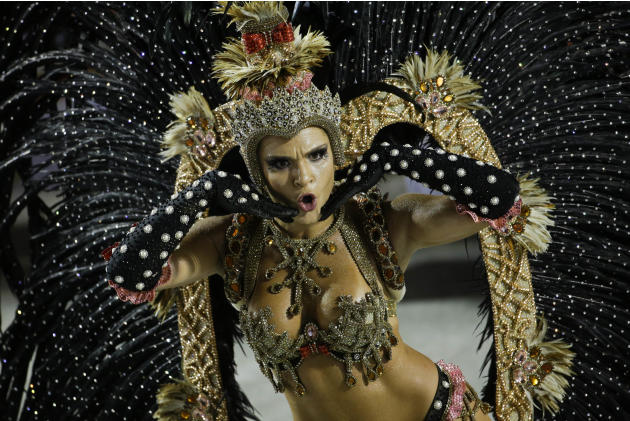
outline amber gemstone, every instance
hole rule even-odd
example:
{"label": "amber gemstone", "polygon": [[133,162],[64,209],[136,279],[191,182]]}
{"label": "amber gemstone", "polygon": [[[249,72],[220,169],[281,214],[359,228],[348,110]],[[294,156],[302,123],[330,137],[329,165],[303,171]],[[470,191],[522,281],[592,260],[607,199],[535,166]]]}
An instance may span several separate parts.
{"label": "amber gemstone", "polygon": [[424,93],[428,92],[428,86],[426,82],[422,82],[420,86],[420,90]]}
{"label": "amber gemstone", "polygon": [[196,397],[193,395],[187,397],[187,402],[190,403],[195,403],[196,401]]}
{"label": "amber gemstone", "polygon": [[394,272],[393,269],[389,268],[385,270],[385,273],[384,273],[387,280],[391,280],[394,276]]}
{"label": "amber gemstone", "polygon": [[225,258],[226,267],[231,268],[234,266],[234,262],[232,256],[228,255]]}
{"label": "amber gemstone", "polygon": [[374,372],[370,371],[368,374],[368,378],[370,381],[374,381],[376,378],[376,374]]}
{"label": "amber gemstone", "polygon": [[393,264],[398,265],[398,259],[396,254],[393,254],[391,258]]}
{"label": "amber gemstone", "polygon": [[202,118],[200,122],[201,122],[202,127],[207,130],[208,128],[208,120],[204,118]]}
{"label": "amber gemstone", "polygon": [[383,243],[382,243],[378,245],[378,252],[383,255],[387,256],[389,251],[388,247]]}
{"label": "amber gemstone", "polygon": [[235,293],[239,294],[240,292],[240,287],[238,283],[232,283],[231,285],[230,283],[230,287]]}
{"label": "amber gemstone", "polygon": [[539,383],[539,378],[537,376],[533,375],[534,376],[530,376],[530,382],[532,386],[537,386]]}
{"label": "amber gemstone", "polygon": [[378,365],[380,366],[377,366],[376,370],[378,375],[380,376],[382,375],[384,371],[382,365]]}
{"label": "amber gemstone", "polygon": [[396,283],[399,284],[403,284],[404,282],[404,276],[401,272],[396,280]]}
{"label": "amber gemstone", "polygon": [[440,87],[444,84],[444,77],[440,76],[438,76],[436,80],[436,84],[439,88]]}
{"label": "amber gemstone", "polygon": [[523,205],[521,208],[521,212],[520,215],[525,218],[527,218],[530,214],[530,209],[527,205]]}
{"label": "amber gemstone", "polygon": [[186,146],[190,147],[193,146],[194,143],[192,139],[188,138],[187,138],[185,142]]}
{"label": "amber gemstone", "polygon": [[187,124],[191,126],[195,126],[193,125],[195,124],[193,119],[192,118],[188,118],[190,119],[187,119]]}
{"label": "amber gemstone", "polygon": [[191,416],[189,412],[185,410],[184,410],[180,412],[180,417],[185,420],[186,420],[190,419],[190,415]]}
{"label": "amber gemstone", "polygon": [[265,243],[269,246],[271,246],[273,243],[274,242],[273,237],[269,236],[267,236],[264,241],[265,241]]}
{"label": "amber gemstone", "polygon": [[245,223],[247,221],[247,217],[245,215],[241,214],[240,214],[237,219],[237,221],[241,224]]}
{"label": "amber gemstone", "polygon": [[337,251],[336,246],[333,242],[328,242],[326,246],[326,250],[329,254],[333,254]]}
{"label": "amber gemstone", "polygon": [[549,362],[545,362],[541,367],[542,371],[546,374],[550,374],[553,369],[553,364]]}
{"label": "amber gemstone", "polygon": [[238,228],[234,228],[231,233],[232,237],[233,237],[237,236],[239,232]]}
{"label": "amber gemstone", "polygon": [[298,395],[303,396],[305,393],[305,389],[302,385],[298,385],[296,388],[296,391]]}
{"label": "amber gemstone", "polygon": [[444,102],[452,102],[453,100],[453,96],[451,95],[446,95],[444,98]]}
{"label": "amber gemstone", "polygon": [[398,341],[397,342],[397,338],[393,335],[391,335],[390,334],[389,339],[391,345],[396,345]]}
{"label": "amber gemstone", "polygon": [[512,224],[512,227],[516,233],[520,234],[524,231],[524,227],[523,224],[519,222],[516,222]]}
{"label": "amber gemstone", "polygon": [[539,347],[532,347],[530,351],[530,355],[532,358],[536,358],[540,355],[541,351]]}
{"label": "amber gemstone", "polygon": [[352,376],[351,376],[347,378],[346,383],[350,386],[354,386],[356,383],[356,379]]}

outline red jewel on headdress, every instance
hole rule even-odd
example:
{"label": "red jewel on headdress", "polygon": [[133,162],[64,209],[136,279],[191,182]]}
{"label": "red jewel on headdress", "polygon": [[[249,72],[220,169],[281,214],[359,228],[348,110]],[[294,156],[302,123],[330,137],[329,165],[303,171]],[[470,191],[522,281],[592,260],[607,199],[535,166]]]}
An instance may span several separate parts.
{"label": "red jewel on headdress", "polygon": [[292,26],[290,23],[282,22],[275,27],[272,31],[272,39],[274,43],[283,43],[290,42],[294,41],[294,34]]}
{"label": "red jewel on headdress", "polygon": [[269,45],[275,43],[285,43],[294,41],[294,37],[292,25],[286,22],[281,22],[272,29],[271,31],[262,33],[248,33],[242,34],[242,40],[247,54],[254,54],[265,48]]}

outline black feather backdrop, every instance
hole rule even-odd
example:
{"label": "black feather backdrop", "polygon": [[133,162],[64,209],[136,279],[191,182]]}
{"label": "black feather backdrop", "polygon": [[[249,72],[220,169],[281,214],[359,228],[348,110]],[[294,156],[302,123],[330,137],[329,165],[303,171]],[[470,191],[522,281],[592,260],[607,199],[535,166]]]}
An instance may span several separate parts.
{"label": "black feather backdrop", "polygon": [[[171,119],[167,94],[195,86],[214,107],[226,99],[210,76],[213,55],[233,29],[225,30],[226,17],[210,14],[206,3],[76,3],[5,3],[0,28],[0,269],[20,303],[14,322],[1,336],[0,411],[6,420],[149,420],[154,409],[157,386],[179,375],[181,362],[175,312],[160,324],[146,305],[136,307],[117,301],[104,280],[104,263],[98,255],[172,192],[177,162],[161,163],[157,155],[161,134]],[[315,82],[337,91],[384,79],[410,53],[424,54],[427,47],[450,50],[484,86],[484,101],[493,114],[476,114],[505,167],[514,173],[531,172],[555,199],[553,242],[548,252],[530,259],[538,309],[546,314],[553,335],[571,343],[577,355],[569,392],[555,420],[630,419],[629,322],[630,282],[628,226],[630,205],[628,160],[630,153],[627,124],[630,117],[630,7],[624,3],[479,3],[427,2],[347,3],[287,2],[294,23],[324,30],[335,52],[316,73]],[[243,419],[252,411],[233,380],[232,349],[238,330],[233,328],[217,331],[232,418]],[[11,235],[18,213],[26,210],[31,253],[28,265],[20,265]],[[42,192],[56,192],[58,201],[50,207],[41,199]],[[25,191],[18,197],[10,197],[16,177]],[[493,400],[492,378],[486,396]],[[549,414],[536,413],[536,419],[549,419]]]}

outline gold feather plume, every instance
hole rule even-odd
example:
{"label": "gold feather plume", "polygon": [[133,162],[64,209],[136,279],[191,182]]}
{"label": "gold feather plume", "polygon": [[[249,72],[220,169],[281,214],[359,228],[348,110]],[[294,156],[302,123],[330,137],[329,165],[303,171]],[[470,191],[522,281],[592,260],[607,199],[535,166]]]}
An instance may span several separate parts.
{"label": "gold feather plume", "polygon": [[265,22],[274,20],[280,17],[284,22],[288,17],[288,12],[281,2],[271,1],[232,2],[226,13],[226,8],[230,2],[224,1],[219,1],[217,7],[214,11],[215,14],[226,14],[232,18],[227,25],[235,24],[238,31],[248,30],[250,27],[265,24]]}
{"label": "gold feather plume", "polygon": [[171,383],[161,386],[157,395],[158,410],[153,414],[153,418],[160,421],[181,421],[183,413],[187,413],[189,418],[191,415],[191,402],[198,394],[197,390],[190,382],[183,380],[175,380],[176,383]]}
{"label": "gold feather plume", "polygon": [[170,123],[163,137],[161,146],[164,150],[159,153],[165,161],[183,153],[188,152],[189,148],[185,143],[186,135],[188,128],[187,119],[191,117],[200,118],[205,118],[208,122],[210,126],[214,126],[215,118],[207,102],[200,92],[191,86],[187,93],[181,92],[169,95],[170,100],[169,104],[177,119]]}
{"label": "gold feather plume", "polygon": [[489,113],[489,109],[477,101],[482,98],[482,94],[474,91],[481,90],[481,85],[469,76],[464,74],[464,69],[457,59],[452,59],[449,53],[445,50],[441,53],[431,49],[427,49],[426,57],[424,60],[418,55],[410,55],[396,72],[391,75],[405,80],[411,89],[418,90],[422,82],[431,80],[441,76],[445,78],[445,84],[454,98],[453,103],[454,106],[473,110],[482,110]]}
{"label": "gold feather plume", "polygon": [[535,255],[540,252],[545,252],[551,242],[551,236],[547,227],[553,226],[554,222],[550,215],[550,211],[556,207],[551,203],[551,198],[543,188],[538,185],[539,178],[529,179],[529,174],[518,176],[520,187],[520,195],[524,205],[529,209],[529,214],[526,219],[527,221],[523,233],[514,235],[513,238],[527,249],[531,253]]}
{"label": "gold feather plume", "polygon": [[544,340],[547,333],[548,326],[544,317],[540,316],[537,319],[537,324],[527,341],[530,350],[535,347],[538,347],[544,356],[544,361],[553,363],[553,370],[540,382],[539,387],[534,388],[531,393],[534,400],[534,405],[539,404],[543,411],[549,411],[553,414],[559,410],[559,405],[563,400],[566,393],[565,391],[569,384],[567,379],[574,374],[571,368],[575,353],[570,350],[571,346],[560,339],[549,341]]}
{"label": "gold feather plume", "polygon": [[[300,26],[293,29],[295,39],[286,51],[271,51],[265,54],[254,57],[247,54],[241,40],[234,38],[229,38],[223,45],[223,50],[214,56],[213,75],[219,82],[227,97],[231,99],[238,98],[245,88],[253,89],[259,92],[279,86],[285,85],[291,78],[320,65],[323,59],[331,53],[328,40],[319,32],[308,31],[306,35],[300,35]],[[264,24],[264,19],[268,20],[282,15],[282,10],[287,11],[279,2],[248,2],[242,5],[232,5],[228,10],[227,14],[234,18],[230,21],[236,23],[238,28],[245,29],[254,24]]]}

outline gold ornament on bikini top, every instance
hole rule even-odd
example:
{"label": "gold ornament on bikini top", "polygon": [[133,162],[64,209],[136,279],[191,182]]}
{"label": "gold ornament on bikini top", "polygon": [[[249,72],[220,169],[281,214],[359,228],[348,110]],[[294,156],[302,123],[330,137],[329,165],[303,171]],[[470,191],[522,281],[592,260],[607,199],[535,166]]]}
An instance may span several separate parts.
{"label": "gold ornament on bikini top", "polygon": [[[294,393],[300,397],[307,391],[296,372],[304,359],[316,354],[330,356],[344,365],[346,387],[353,387],[358,382],[353,373],[353,367],[358,365],[367,380],[374,381],[384,372],[384,363],[391,358],[391,348],[399,343],[387,319],[395,314],[395,304],[384,296],[377,284],[378,277],[365,252],[366,242],[360,237],[358,225],[375,226],[365,220],[381,215],[381,206],[367,207],[370,212],[366,213],[366,204],[382,201],[374,199],[375,191],[369,198],[362,194],[355,197],[356,206],[362,211],[360,222],[352,221],[345,208],[338,214],[335,223],[323,234],[311,240],[295,240],[287,237],[269,223],[256,224],[243,215],[234,216],[233,224],[227,231],[226,263],[228,273],[225,289],[232,301],[241,304],[241,325],[263,373],[267,376],[278,393],[284,391],[286,384],[281,372],[287,372],[295,384]],[[273,315],[269,306],[251,313],[245,302],[236,292],[241,291],[241,285],[248,282],[238,278],[240,274],[248,273],[251,266],[255,271],[249,275],[256,278],[263,247],[275,247],[282,254],[282,262],[266,271],[265,277],[271,280],[279,270],[286,270],[287,274],[284,281],[272,284],[268,292],[275,293],[288,286],[292,292],[292,305],[287,316],[292,318],[294,310],[301,309],[301,301],[295,302],[294,295],[301,296],[303,288],[315,295],[321,290],[314,280],[306,280],[308,271],[316,271],[319,276],[330,276],[333,272],[328,268],[320,265],[314,260],[318,252],[335,254],[338,246],[328,238],[337,228],[371,290],[360,301],[355,301],[352,296],[341,296],[336,300],[341,316],[323,329],[313,322],[308,322],[294,340],[286,332],[276,333],[272,320]],[[395,254],[385,235],[382,242],[391,253],[389,263]],[[377,265],[383,274],[385,259],[377,259]],[[244,293],[247,297],[252,291],[246,287]]]}
{"label": "gold ornament on bikini top", "polygon": [[377,293],[367,292],[363,298],[355,302],[351,295],[337,297],[337,307],[342,315],[323,329],[313,322],[306,323],[299,336],[294,339],[290,338],[287,332],[276,333],[272,318],[271,308],[267,306],[252,314],[245,308],[240,311],[240,321],[245,336],[253,351],[262,372],[271,382],[277,392],[283,392],[286,386],[284,377],[279,373],[286,372],[295,384],[294,392],[298,396],[303,396],[306,390],[297,373],[297,369],[305,359],[313,355],[326,355],[344,364],[345,385],[350,388],[356,385],[357,379],[353,373],[353,367],[358,366],[367,380],[374,381],[384,373],[384,363],[391,359],[391,349],[399,343],[388,320],[387,299]]}
{"label": "gold ornament on bikini top", "polygon": [[280,282],[276,282],[269,287],[269,292],[276,295],[284,288],[292,289],[291,304],[287,310],[287,316],[292,317],[300,313],[302,309],[302,294],[305,289],[312,297],[321,294],[321,287],[307,273],[315,270],[320,277],[328,277],[333,273],[330,267],[319,265],[315,259],[316,254],[322,251],[333,255],[336,251],[336,245],[328,240],[343,222],[345,213],[343,206],[338,212],[335,220],[324,233],[314,238],[302,239],[293,239],[283,234],[273,221],[268,219],[263,220],[265,231],[269,233],[265,238],[265,244],[276,248],[282,256],[282,261],[272,268],[267,269],[264,277],[271,281],[279,270],[287,270],[287,276]]}

